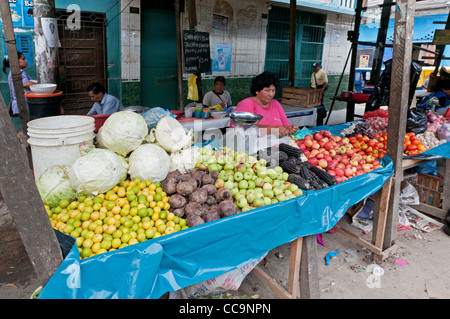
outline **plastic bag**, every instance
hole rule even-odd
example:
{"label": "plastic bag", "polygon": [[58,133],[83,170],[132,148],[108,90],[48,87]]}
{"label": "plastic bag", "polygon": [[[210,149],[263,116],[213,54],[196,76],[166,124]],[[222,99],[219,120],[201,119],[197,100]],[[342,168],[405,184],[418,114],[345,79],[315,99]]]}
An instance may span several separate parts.
{"label": "plastic bag", "polygon": [[157,127],[155,126],[158,124],[159,120],[167,116],[171,116],[173,117],[175,116],[169,112],[171,111],[167,110],[162,109],[164,108],[158,107],[154,107],[149,110],[143,113],[142,114],[150,130]]}
{"label": "plastic bag", "polygon": [[437,161],[435,160],[431,160],[433,161],[428,161],[423,164],[417,166],[413,168],[413,171],[419,173],[430,175],[434,175],[436,176],[440,174],[437,171]]}
{"label": "plastic bag", "polygon": [[427,117],[424,113],[424,111],[416,108],[408,110],[407,117],[406,132],[414,132],[415,134],[419,134],[425,132],[427,128]]}
{"label": "plastic bag", "polygon": [[450,142],[450,123],[446,123],[442,125],[441,126],[436,132],[437,137],[442,141]]}
{"label": "plastic bag", "polygon": [[[389,105],[389,100],[391,79],[392,63],[392,58],[384,62],[385,66],[385,69],[381,75],[379,80],[376,84],[374,88],[373,99],[372,98],[371,108],[376,109],[383,105]],[[416,87],[422,71],[422,66],[416,61],[412,61],[411,64],[410,78],[409,95],[409,99],[408,106],[410,106],[414,97]]]}
{"label": "plastic bag", "polygon": [[416,188],[406,181],[406,186],[401,190],[400,195],[399,201],[401,204],[410,205],[418,205],[420,204],[418,190],[417,192]]}
{"label": "plastic bag", "polygon": [[213,278],[169,293],[169,299],[189,299],[199,297],[213,293],[217,293],[231,290],[235,291],[238,290],[242,282],[245,278],[257,265],[267,254],[266,252],[264,255],[259,258],[248,263],[243,266]]}
{"label": "plastic bag", "polygon": [[190,100],[197,101],[199,100],[198,89],[196,82],[197,76],[193,74],[188,79],[188,94],[187,98]]}

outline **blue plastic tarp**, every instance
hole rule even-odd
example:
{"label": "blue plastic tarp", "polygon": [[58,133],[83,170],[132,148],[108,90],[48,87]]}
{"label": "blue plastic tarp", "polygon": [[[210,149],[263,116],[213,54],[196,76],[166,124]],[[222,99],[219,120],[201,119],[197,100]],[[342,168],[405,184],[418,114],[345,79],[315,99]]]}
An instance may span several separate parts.
{"label": "blue plastic tarp", "polygon": [[306,191],[303,196],[245,212],[215,221],[210,222],[181,231],[120,249],[80,260],[78,250],[75,244],[60,266],[39,294],[38,299],[84,299],[89,298],[102,299],[117,298],[124,299],[133,298],[137,299],[158,298],[167,292],[172,291],[213,278],[258,259],[270,250],[287,243],[299,237],[323,233],[334,227],[351,205],[355,204],[379,190],[394,172],[393,162],[386,156],[382,161],[383,167],[362,175],[354,177],[345,182],[317,191]]}

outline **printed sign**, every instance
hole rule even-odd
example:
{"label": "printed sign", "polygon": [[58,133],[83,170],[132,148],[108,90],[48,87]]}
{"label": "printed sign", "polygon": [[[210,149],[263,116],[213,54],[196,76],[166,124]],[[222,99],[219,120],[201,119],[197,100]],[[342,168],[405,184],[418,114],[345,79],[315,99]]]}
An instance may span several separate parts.
{"label": "printed sign", "polygon": [[214,45],[213,71],[219,71],[228,72],[230,71],[231,57],[231,46],[232,46],[231,42],[224,42],[216,41]]}

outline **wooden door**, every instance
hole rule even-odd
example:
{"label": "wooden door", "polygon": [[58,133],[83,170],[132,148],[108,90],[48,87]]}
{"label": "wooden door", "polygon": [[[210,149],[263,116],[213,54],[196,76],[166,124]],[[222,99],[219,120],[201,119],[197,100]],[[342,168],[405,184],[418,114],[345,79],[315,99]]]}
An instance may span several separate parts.
{"label": "wooden door", "polygon": [[106,70],[105,45],[105,28],[106,18],[105,13],[81,12],[81,26],[79,30],[71,30],[65,26],[69,13],[64,10],[57,10],[56,15],[58,22],[58,29],[61,45],[59,49],[59,73],[61,88],[63,92],[63,105],[65,114],[72,115],[76,115],[87,114],[93,104],[88,95],[86,90],[89,85],[94,82],[99,82],[103,84],[107,91]]}

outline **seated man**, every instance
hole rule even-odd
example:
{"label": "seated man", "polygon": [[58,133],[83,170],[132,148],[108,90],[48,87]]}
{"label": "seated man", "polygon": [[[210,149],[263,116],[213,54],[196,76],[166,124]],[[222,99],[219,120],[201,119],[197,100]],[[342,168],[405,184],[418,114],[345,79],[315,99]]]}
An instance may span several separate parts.
{"label": "seated man", "polygon": [[208,107],[217,105],[221,105],[222,108],[230,107],[232,104],[231,96],[227,90],[225,90],[225,78],[222,76],[217,76],[214,81],[214,86],[213,90],[206,93],[203,99],[203,105]]}
{"label": "seated man", "polygon": [[99,83],[92,83],[87,89],[89,95],[94,104],[93,106],[87,114],[87,115],[102,114],[112,114],[116,112],[124,109],[124,107],[120,101],[115,97],[109,94],[105,94],[105,88]]}

